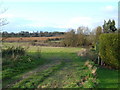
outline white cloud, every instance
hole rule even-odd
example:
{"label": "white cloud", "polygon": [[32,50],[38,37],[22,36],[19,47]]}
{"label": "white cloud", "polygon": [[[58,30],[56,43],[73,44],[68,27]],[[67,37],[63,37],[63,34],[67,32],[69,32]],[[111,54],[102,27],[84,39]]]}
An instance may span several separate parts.
{"label": "white cloud", "polygon": [[40,23],[42,22],[35,22],[28,24],[24,25],[26,26],[39,27],[46,27],[46,26],[50,27],[63,28],[74,28],[75,29],[79,27],[80,26],[85,26],[90,28],[94,28],[95,23],[97,26],[97,22],[102,20],[104,19],[89,17],[81,16],[79,17],[74,17],[70,19],[63,22],[60,21],[59,23],[56,21],[51,22],[51,21],[47,23],[45,22]]}
{"label": "white cloud", "polygon": [[[91,17],[86,17],[80,16],[82,17],[74,17],[68,20],[63,21],[65,22],[60,22],[58,23],[54,22],[51,24],[46,24],[47,26],[61,28],[74,28],[75,29],[79,27],[80,26],[90,26],[91,27],[94,21],[93,20]],[[41,23],[40,25],[42,25]],[[36,25],[37,25],[37,24],[36,23]],[[39,25],[39,24],[38,23],[38,25]]]}
{"label": "white cloud", "polygon": [[[23,26],[30,27],[28,26],[35,27],[47,27],[45,26],[50,27],[63,28],[78,28],[80,26],[91,26],[93,22],[92,20],[94,20],[90,17],[74,17],[70,19],[63,22],[61,21],[58,23],[56,20],[47,22],[48,23],[44,22],[40,22],[38,21],[30,23],[23,25],[22,26]],[[20,28],[21,26],[21,25],[19,26]]]}
{"label": "white cloud", "polygon": [[115,10],[115,7],[113,6],[109,6],[111,5],[104,7],[105,12],[106,11],[110,11],[110,12]]}
{"label": "white cloud", "polygon": [[0,18],[11,18],[16,17],[12,14],[2,14],[1,13]]}
{"label": "white cloud", "polygon": [[103,13],[104,18],[110,18],[108,19],[115,17],[119,16],[118,15],[118,7],[116,6],[110,5],[106,5],[108,6],[105,6],[101,8],[101,12]]}
{"label": "white cloud", "polygon": [[79,27],[80,26],[91,26],[92,22],[93,19],[90,17],[86,17],[80,16],[82,17],[75,17],[71,19],[70,20],[67,25],[68,26],[70,27],[71,26],[75,28]]}

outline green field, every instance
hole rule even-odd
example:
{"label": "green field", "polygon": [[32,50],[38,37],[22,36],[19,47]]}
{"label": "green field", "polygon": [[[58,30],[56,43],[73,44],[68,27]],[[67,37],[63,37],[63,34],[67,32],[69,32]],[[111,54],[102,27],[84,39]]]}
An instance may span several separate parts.
{"label": "green field", "polygon": [[[107,70],[101,69],[101,68],[97,70],[97,79],[96,79],[92,76],[91,71],[89,68],[84,65],[85,63],[89,58],[77,56],[77,51],[78,53],[81,49],[82,48],[67,47],[69,48],[61,47],[53,47],[29,46],[29,48],[27,51],[27,55],[19,58],[21,60],[17,60],[13,62],[9,61],[13,59],[11,59],[7,60],[3,59],[4,61],[2,74],[3,76],[3,87],[6,88],[93,88],[97,87],[102,88],[117,88],[118,84],[118,79],[117,75],[118,75],[117,71]],[[81,81],[83,78],[88,78],[82,83]],[[13,45],[18,45],[16,44],[10,44]],[[39,48],[39,52],[37,52],[38,50]],[[110,75],[108,76],[105,75]],[[96,84],[97,82],[97,86]]]}

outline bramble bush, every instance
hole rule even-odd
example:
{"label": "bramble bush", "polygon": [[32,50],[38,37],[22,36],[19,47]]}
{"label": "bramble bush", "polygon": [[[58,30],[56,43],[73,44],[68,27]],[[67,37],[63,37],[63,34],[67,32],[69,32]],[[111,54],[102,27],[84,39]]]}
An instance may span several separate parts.
{"label": "bramble bush", "polygon": [[108,65],[109,65],[114,68],[120,68],[119,63],[120,58],[119,51],[120,45],[118,44],[120,41],[118,38],[118,37],[120,34],[114,33],[110,33],[108,34],[104,34],[100,35],[100,36],[99,40],[100,38],[99,45],[99,51],[101,59]]}
{"label": "bramble bush", "polygon": [[17,56],[20,56],[25,55],[26,51],[26,49],[22,47],[18,46],[20,47],[16,47],[12,46],[13,47],[9,47],[6,49],[2,49],[2,57],[8,57],[15,56],[13,57]]}

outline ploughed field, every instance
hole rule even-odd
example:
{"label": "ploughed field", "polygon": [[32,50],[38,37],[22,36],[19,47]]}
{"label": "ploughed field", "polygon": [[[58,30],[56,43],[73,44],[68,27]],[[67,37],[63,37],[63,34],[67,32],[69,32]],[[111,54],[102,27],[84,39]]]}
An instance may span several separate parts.
{"label": "ploughed field", "polygon": [[[97,80],[95,76],[93,76],[91,69],[90,69],[84,64],[87,62],[88,58],[78,56],[77,53],[83,48],[77,48],[71,47],[67,48],[63,47],[51,47],[33,46],[29,46],[28,50],[27,51],[27,55],[21,57],[17,59],[9,59],[11,58],[5,59],[3,58],[2,78],[3,82],[3,88],[91,88],[98,87],[99,83],[98,85],[99,80]],[[102,70],[98,72],[101,73],[98,75],[102,75],[101,74],[103,70],[99,69]],[[12,45],[7,43],[3,45]],[[103,83],[101,81],[101,88]],[[14,42],[13,45],[15,45]],[[109,84],[109,82],[106,83]]]}
{"label": "ploughed field", "polygon": [[10,42],[25,42],[28,41],[26,42],[37,41],[45,41],[50,39],[54,39],[52,40],[57,39],[62,39],[64,37],[62,36],[57,36],[55,37],[6,37],[8,38],[4,37],[0,38],[0,40]]}

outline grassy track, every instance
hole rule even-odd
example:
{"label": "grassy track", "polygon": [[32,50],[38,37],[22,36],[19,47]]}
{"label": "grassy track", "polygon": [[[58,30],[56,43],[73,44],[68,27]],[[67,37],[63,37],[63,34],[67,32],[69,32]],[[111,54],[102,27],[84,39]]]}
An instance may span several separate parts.
{"label": "grassy track", "polygon": [[[80,73],[87,73],[88,70],[87,69],[79,71],[79,69],[83,67],[84,65],[85,60],[81,59],[83,58],[78,57],[76,53],[82,48],[72,48],[52,47],[40,47],[41,49],[41,58],[44,60],[46,60],[53,63],[50,64],[53,64],[56,62],[60,62],[59,64],[55,64],[55,66],[53,66],[49,67],[46,63],[46,67],[48,68],[40,67],[42,69],[37,69],[37,72],[34,71],[33,69],[32,71],[36,73],[27,74],[28,75],[27,77],[23,79],[17,80],[17,82],[9,85],[12,85],[8,87],[19,88],[32,88],[43,87],[47,84],[45,83],[49,83],[51,84],[46,87],[50,87],[79,87],[77,84],[80,80],[81,76],[85,76],[84,75]],[[29,54],[33,55],[34,57],[34,51],[35,53],[37,49],[38,48],[33,46],[28,50]],[[57,81],[56,86],[53,86],[53,80],[55,80]],[[26,74],[26,73],[24,74],[17,74],[21,77],[25,76]],[[63,81],[59,81],[63,79],[67,81],[63,83],[62,83]],[[66,86],[64,85],[62,85],[66,83],[67,83]],[[17,77],[15,76],[11,77],[13,78]],[[14,81],[13,79],[12,83]],[[49,79],[52,78],[51,80]],[[61,82],[61,84],[59,83]],[[58,77],[60,78],[57,78]]]}
{"label": "grassy track", "polygon": [[[42,58],[52,60],[52,61],[63,62],[62,64],[58,65],[57,65],[54,67],[52,67],[42,71],[43,72],[38,72],[38,73],[34,75],[34,74],[29,77],[25,79],[13,86],[15,88],[32,88],[41,87],[43,88],[46,84],[46,83],[50,84],[49,83],[53,84],[53,82],[56,78],[57,83],[57,85],[58,86],[54,86],[54,87],[64,87],[62,86],[64,83],[60,85],[59,86],[58,84],[60,84],[60,80],[57,80],[57,79],[61,78],[61,80],[65,78],[64,74],[66,71],[66,75],[71,76],[71,81],[71,83],[69,83],[70,81],[66,81],[68,82],[67,86],[65,87],[71,86],[72,82],[73,84],[74,82],[77,87],[77,83],[80,79],[80,76],[77,75],[78,71],[77,73],[78,70],[77,70],[80,66],[81,65],[83,66],[85,61],[82,61],[82,59],[76,55],[76,52],[80,50],[80,48],[62,48],[58,47],[60,48],[50,47],[43,47],[41,48],[42,54]],[[34,47],[29,50],[30,51],[34,52],[36,49],[36,47]],[[81,63],[77,64],[76,68],[74,67],[76,60],[78,63],[78,61],[80,62],[81,60]],[[75,73],[75,75],[72,75],[73,70]],[[53,87],[53,86],[53,85],[49,86],[47,87]],[[53,78],[50,80],[48,79]],[[73,80],[75,79],[76,81]],[[68,78],[70,78],[69,76]],[[78,78],[79,76],[79,80]],[[68,69],[65,69],[66,68]]]}

